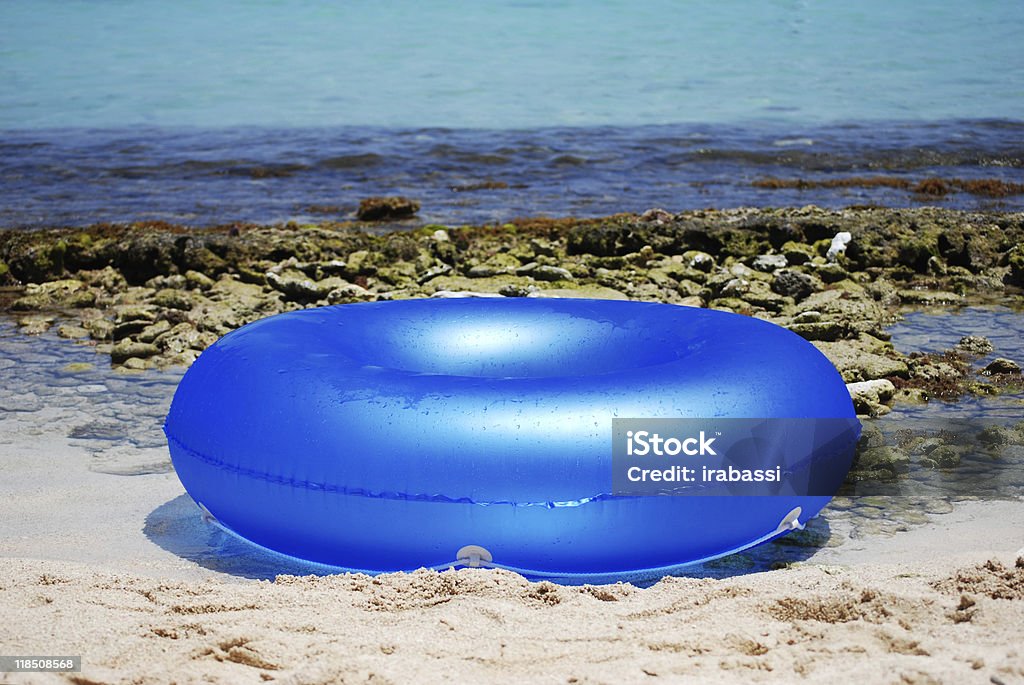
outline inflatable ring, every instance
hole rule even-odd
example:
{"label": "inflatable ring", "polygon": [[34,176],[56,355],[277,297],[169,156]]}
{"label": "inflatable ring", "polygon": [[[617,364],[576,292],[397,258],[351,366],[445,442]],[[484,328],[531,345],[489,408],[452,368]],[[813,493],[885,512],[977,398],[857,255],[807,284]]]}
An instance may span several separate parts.
{"label": "inflatable ring", "polygon": [[[640,302],[529,298],[466,298],[352,304],[290,312],[255,322],[224,336],[201,355],[180,382],[164,427],[175,469],[188,493],[226,528],[259,545],[298,558],[371,573],[460,564],[501,566],[535,577],[601,579],[659,575],[681,565],[728,554],[779,535],[816,515],[843,481],[859,430],[849,395],[837,371],[819,351],[792,332],[758,319],[716,311]],[[857,428],[842,435],[843,456],[827,465],[824,490],[764,496],[619,496],[611,489],[612,425],[614,417],[710,417],[839,419]],[[787,464],[817,460],[820,440]]]}

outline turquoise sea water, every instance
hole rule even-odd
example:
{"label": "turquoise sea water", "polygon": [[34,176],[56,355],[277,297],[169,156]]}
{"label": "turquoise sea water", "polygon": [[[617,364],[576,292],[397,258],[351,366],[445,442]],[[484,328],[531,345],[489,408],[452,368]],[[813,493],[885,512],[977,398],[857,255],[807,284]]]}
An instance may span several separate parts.
{"label": "turquoise sea water", "polygon": [[203,2],[7,0],[0,4],[0,129],[49,127],[192,126],[362,126],[494,128],[737,122],[767,118],[816,123],[872,119],[1024,118],[1024,3],[1002,0],[955,3],[946,0],[833,2],[790,0],[756,1],[494,0],[483,2],[302,2],[291,0]]}
{"label": "turquoise sea water", "polygon": [[716,2],[528,0],[351,3],[272,0],[217,2],[3,0],[0,4],[0,227],[79,225],[103,221],[162,220],[195,225],[351,219],[361,197],[403,193],[423,202],[419,222],[497,223],[521,216],[595,216],[660,206],[673,211],[707,207],[876,204],[890,206],[929,204],[968,209],[1024,210],[1024,192],[996,199],[959,192],[925,198],[892,186],[765,189],[756,183],[767,177],[827,182],[852,176],[897,176],[912,187],[929,176],[1024,183],[1024,3],[995,0],[837,3],[793,0]]}

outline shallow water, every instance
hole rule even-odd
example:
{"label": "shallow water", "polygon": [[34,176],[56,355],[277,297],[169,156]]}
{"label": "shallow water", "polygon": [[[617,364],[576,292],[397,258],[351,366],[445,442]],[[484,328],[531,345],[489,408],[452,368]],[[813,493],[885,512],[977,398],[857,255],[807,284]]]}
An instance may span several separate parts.
{"label": "shallow water", "polygon": [[[21,334],[9,319],[0,318],[0,455],[6,447],[37,435],[63,433],[73,443],[86,449],[89,456],[89,468],[94,471],[124,476],[168,472],[171,468],[162,426],[174,391],[184,370],[140,373],[125,373],[112,370],[107,356],[97,354],[92,347],[73,343],[50,334],[31,336]],[[93,366],[84,370],[67,370],[70,364]]]}
{"label": "shallow water", "polygon": [[[95,353],[91,347],[63,340],[50,333],[35,337],[21,335],[11,320],[0,318],[0,451],[34,436],[59,430],[87,451],[90,470],[125,477],[171,470],[161,427],[182,370],[131,372],[112,371],[107,357]],[[687,570],[690,575],[720,576],[771,568],[808,559],[822,546],[840,546],[849,541],[893,534],[928,521],[930,516],[952,511],[958,500],[1015,498],[1024,495],[1024,448],[1009,446],[998,451],[965,457],[963,466],[950,472],[934,471],[912,462],[909,473],[895,483],[856,486],[848,496],[837,497],[819,518],[810,522],[805,530],[736,555]],[[203,519],[200,510],[184,495],[157,508],[146,517],[145,532],[155,544],[210,569],[247,577],[272,577],[278,573],[324,573],[330,569],[276,555],[237,538]],[[997,346],[994,355],[1024,360],[1024,315],[1003,307],[968,307],[935,313],[911,312],[891,330],[895,346],[905,352],[942,350],[954,345],[963,335],[986,335]],[[954,403],[934,401],[921,405],[900,405],[888,416],[869,422],[890,437],[902,428],[927,433],[947,429],[953,417],[971,422],[971,426],[1017,423],[1023,416],[1024,393],[993,397],[970,397]],[[72,372],[65,368],[70,364],[94,364],[86,370]]]}
{"label": "shallow water", "polygon": [[984,307],[945,308],[905,312],[901,320],[888,329],[896,349],[905,354],[916,352],[939,352],[952,348],[966,335],[977,335],[987,337],[995,348],[994,352],[976,360],[975,367],[982,367],[996,357],[1006,357],[1016,360],[1024,359],[1024,333],[1021,323],[1024,313],[1006,306],[995,305]]}
{"label": "shallow water", "polygon": [[[361,127],[307,128],[127,128],[0,131],[0,227],[30,227],[155,220],[202,226],[243,221],[262,223],[352,219],[361,197],[402,193],[423,203],[417,219],[397,227],[432,222],[448,224],[503,222],[521,216],[599,216],[662,207],[672,211],[713,207],[764,206],[934,205],[962,209],[1024,210],[1024,193],[995,198],[960,192],[922,196],[911,191],[924,178],[994,179],[1009,183],[1024,183],[1024,121],[992,120],[892,121],[830,123],[763,123],[755,125],[696,124],[626,127],[550,127],[526,129],[445,129]],[[910,189],[884,186],[767,189],[752,184],[768,178],[829,181],[878,176],[910,184]]]}
{"label": "shallow water", "polygon": [[[948,439],[950,443],[970,446],[956,469],[929,469],[914,462],[906,476],[889,483],[860,483],[843,489],[847,494],[896,496],[997,497],[1024,495],[1024,446],[987,444],[982,433],[993,426],[1011,426],[1024,420],[1024,393],[1009,392],[993,396],[966,396],[952,402],[935,399],[923,404],[900,403],[884,418],[869,421],[864,425],[878,427],[889,445],[907,441],[908,435]],[[940,352],[951,349],[966,335],[985,336],[993,343],[994,351],[973,360],[972,367],[978,372],[996,357],[1004,357],[1017,361],[1024,360],[1024,314],[1004,306],[989,306],[906,312],[900,322],[888,329],[895,347],[904,354]]]}

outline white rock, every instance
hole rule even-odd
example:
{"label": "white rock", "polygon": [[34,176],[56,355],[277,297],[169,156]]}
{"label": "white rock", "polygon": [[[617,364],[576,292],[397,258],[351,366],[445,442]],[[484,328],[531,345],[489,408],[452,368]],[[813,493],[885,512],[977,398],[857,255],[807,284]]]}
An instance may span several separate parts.
{"label": "white rock", "polygon": [[826,256],[828,260],[834,262],[838,256],[846,251],[847,245],[852,241],[852,236],[850,232],[843,231],[836,234],[832,240],[830,247],[827,252]]}
{"label": "white rock", "polygon": [[784,254],[765,254],[755,258],[752,263],[753,268],[759,271],[770,273],[788,266],[788,261]]}
{"label": "white rock", "polygon": [[499,293],[484,293],[468,291],[460,291],[438,290],[430,296],[433,298],[486,298],[505,297]]}
{"label": "white rock", "polygon": [[857,414],[877,416],[890,412],[888,405],[893,399],[896,389],[892,382],[886,379],[871,380],[847,384],[847,389],[853,401]]}

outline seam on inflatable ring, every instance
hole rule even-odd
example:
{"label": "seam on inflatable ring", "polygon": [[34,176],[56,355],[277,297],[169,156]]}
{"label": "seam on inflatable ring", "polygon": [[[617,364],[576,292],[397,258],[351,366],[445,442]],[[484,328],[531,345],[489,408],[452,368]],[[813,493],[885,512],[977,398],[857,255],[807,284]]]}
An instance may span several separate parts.
{"label": "seam on inflatable ring", "polygon": [[485,506],[539,507],[550,508],[570,508],[608,499],[626,499],[605,493],[575,500],[534,502],[494,501],[479,501],[464,497],[456,498],[440,494],[415,494],[387,491],[372,491],[365,488],[354,488],[316,483],[263,472],[227,463],[212,456],[196,451],[165,431],[168,440],[193,457],[207,464],[239,475],[280,485],[346,496],[354,496],[390,500],[462,504]]}

